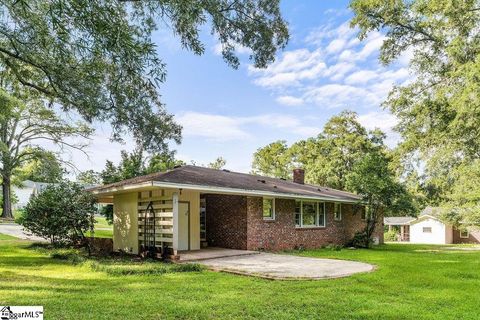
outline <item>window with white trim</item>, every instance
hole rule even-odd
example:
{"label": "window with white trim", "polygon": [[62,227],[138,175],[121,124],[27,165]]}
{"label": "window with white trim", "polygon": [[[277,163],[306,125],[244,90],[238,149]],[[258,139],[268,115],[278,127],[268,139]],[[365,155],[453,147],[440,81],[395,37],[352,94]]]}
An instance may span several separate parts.
{"label": "window with white trim", "polygon": [[464,229],[460,231],[460,238],[469,238],[469,231],[465,229]]}
{"label": "window with white trim", "polygon": [[341,203],[334,203],[334,220],[339,221],[343,220],[342,219],[342,208]]}
{"label": "window with white trim", "polygon": [[325,207],[325,203],[321,202],[309,201],[297,200],[295,208],[295,223],[296,227],[324,227],[326,224]]}
{"label": "window with white trim", "polygon": [[364,205],[361,209],[361,220],[366,220],[367,218],[366,208]]}
{"label": "window with white trim", "polygon": [[274,220],[275,218],[275,203],[274,198],[263,198],[263,219],[266,220]]}
{"label": "window with white trim", "polygon": [[432,227],[423,227],[423,233],[432,233]]}

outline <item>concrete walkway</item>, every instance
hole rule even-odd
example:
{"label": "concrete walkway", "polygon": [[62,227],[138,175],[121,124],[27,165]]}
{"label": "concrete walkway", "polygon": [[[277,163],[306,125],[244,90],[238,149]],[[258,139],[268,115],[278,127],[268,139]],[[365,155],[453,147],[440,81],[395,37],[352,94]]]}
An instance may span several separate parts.
{"label": "concrete walkway", "polygon": [[372,271],[376,268],[370,264],[352,261],[314,258],[268,253],[261,253],[257,254],[218,258],[198,261],[202,264],[213,270],[260,277],[269,279],[290,280],[309,280],[336,278],[349,276],[353,274]]}
{"label": "concrete walkway", "polygon": [[48,240],[29,234],[28,232],[24,231],[22,226],[18,224],[14,223],[0,223],[0,233],[3,234],[9,235],[21,239],[35,241],[45,242]]}

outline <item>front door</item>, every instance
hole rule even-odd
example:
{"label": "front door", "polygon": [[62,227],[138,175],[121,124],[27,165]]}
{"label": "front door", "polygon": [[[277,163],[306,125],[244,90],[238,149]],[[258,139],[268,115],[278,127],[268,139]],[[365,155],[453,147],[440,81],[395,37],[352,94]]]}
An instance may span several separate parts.
{"label": "front door", "polygon": [[190,240],[190,202],[184,202],[180,201],[179,204],[178,220],[179,232],[179,237],[178,250],[190,250],[190,244],[189,246]]}

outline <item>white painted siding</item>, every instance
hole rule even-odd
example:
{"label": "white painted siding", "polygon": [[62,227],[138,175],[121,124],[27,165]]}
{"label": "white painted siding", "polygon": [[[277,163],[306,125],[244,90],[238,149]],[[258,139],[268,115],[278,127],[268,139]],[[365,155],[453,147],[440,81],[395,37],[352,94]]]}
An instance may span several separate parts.
{"label": "white painted siding", "polygon": [[[435,244],[442,244],[451,243],[451,232],[451,228],[446,227],[441,221],[427,217],[422,219],[418,222],[414,223],[410,226],[410,243]],[[430,233],[423,232],[424,228],[431,228],[432,232]],[[449,240],[450,242],[446,242]]]}

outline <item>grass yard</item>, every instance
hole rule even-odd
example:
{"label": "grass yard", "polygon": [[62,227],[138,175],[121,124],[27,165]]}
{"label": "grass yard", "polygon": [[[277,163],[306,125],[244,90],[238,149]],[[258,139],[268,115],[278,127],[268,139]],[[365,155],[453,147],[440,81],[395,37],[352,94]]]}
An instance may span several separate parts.
{"label": "grass yard", "polygon": [[175,266],[158,263],[148,263],[100,261],[80,261],[53,259],[48,251],[29,248],[30,242],[6,239],[0,241],[0,305],[43,305],[46,319],[150,319],[183,318],[210,319],[216,318],[315,319],[478,319],[480,300],[480,251],[448,251],[446,247],[390,244],[371,250],[348,250],[334,251],[325,249],[293,253],[307,256],[349,259],[374,263],[378,268],[375,272],[355,275],[347,278],[315,281],[274,281],[203,270],[194,267],[183,270]]}
{"label": "grass yard", "polygon": [[[113,236],[113,226],[114,225],[108,224],[107,220],[103,217],[97,217],[96,215],[95,219],[96,221],[94,226],[95,230],[94,232],[94,236],[98,238],[112,238]],[[90,232],[87,232],[86,235],[90,237]]]}

